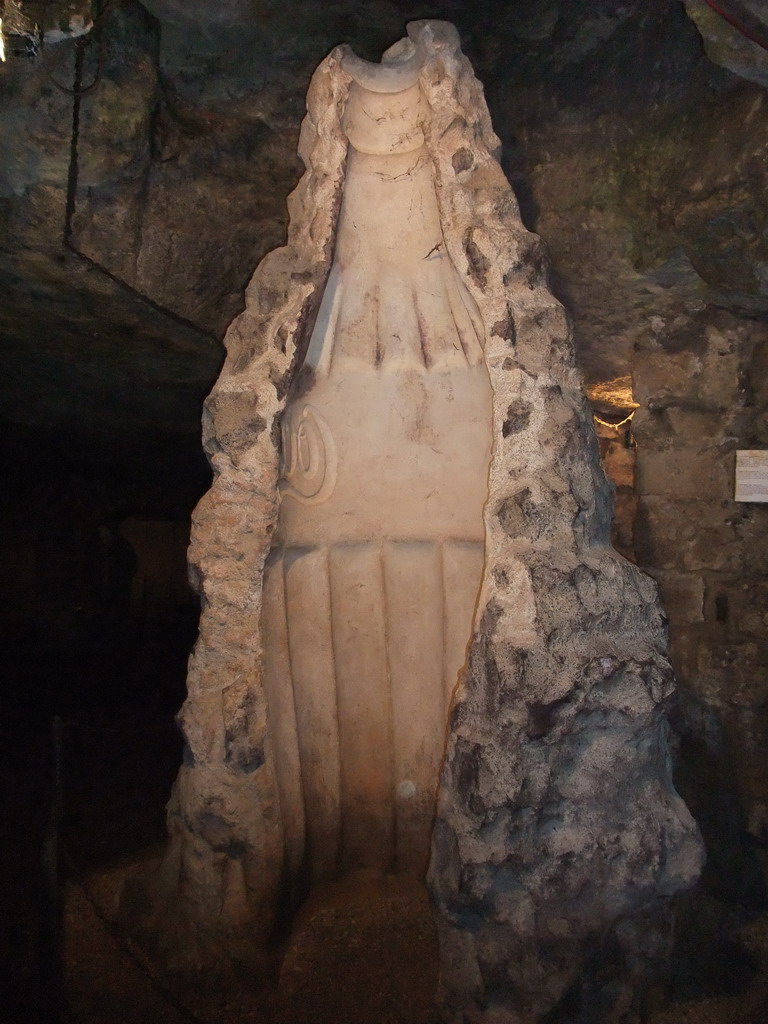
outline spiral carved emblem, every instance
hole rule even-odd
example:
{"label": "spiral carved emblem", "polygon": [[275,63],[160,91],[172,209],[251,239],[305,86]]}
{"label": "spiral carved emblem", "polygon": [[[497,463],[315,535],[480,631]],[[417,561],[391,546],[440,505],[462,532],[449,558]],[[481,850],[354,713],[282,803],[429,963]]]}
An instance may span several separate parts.
{"label": "spiral carved emblem", "polygon": [[320,414],[309,405],[297,405],[286,411],[282,426],[282,458],[283,462],[280,488],[283,495],[307,504],[319,504],[329,497],[335,486],[337,474],[337,457],[335,444],[329,427]]}

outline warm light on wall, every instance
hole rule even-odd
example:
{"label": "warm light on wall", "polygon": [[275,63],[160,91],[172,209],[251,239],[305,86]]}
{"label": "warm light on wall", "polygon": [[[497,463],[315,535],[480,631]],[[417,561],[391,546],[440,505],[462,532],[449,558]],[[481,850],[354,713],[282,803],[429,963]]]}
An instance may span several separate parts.
{"label": "warm light on wall", "polygon": [[[6,62],[16,57],[36,57],[43,45],[55,44],[77,38],[90,32],[94,25],[93,0],[48,0],[44,3],[33,3],[28,0],[0,0],[0,62]],[[107,8],[111,0],[101,6],[102,14]]]}
{"label": "warm light on wall", "polygon": [[593,420],[605,427],[618,431],[623,426],[631,422],[636,410],[632,410],[626,417],[618,422],[613,423],[602,418],[596,413],[593,412]]}
{"label": "warm light on wall", "polygon": [[37,34],[37,25],[29,19],[22,9],[20,0],[0,0],[0,61],[6,62],[8,58],[16,55],[12,37],[20,37],[29,41],[35,41]]}
{"label": "warm light on wall", "polygon": [[587,389],[587,394],[590,400],[615,407],[636,410],[639,406],[634,399],[632,381],[631,376],[627,375],[609,380],[593,383]]}
{"label": "warm light on wall", "polygon": [[[602,416],[593,409],[593,417],[594,421],[604,427],[616,431],[630,423],[639,405],[634,399],[631,376],[622,376],[611,380],[595,383],[587,388],[587,396],[593,404],[598,404],[603,412]],[[621,420],[614,422],[603,417],[614,414],[620,415],[625,414]]]}

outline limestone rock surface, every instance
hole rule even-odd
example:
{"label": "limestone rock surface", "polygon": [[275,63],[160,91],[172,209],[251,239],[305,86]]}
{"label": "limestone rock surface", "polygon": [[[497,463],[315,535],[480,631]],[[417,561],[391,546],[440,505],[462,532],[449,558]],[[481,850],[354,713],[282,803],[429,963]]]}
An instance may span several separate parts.
{"label": "limestone rock surface", "polygon": [[609,501],[575,364],[569,324],[547,285],[546,259],[538,239],[523,228],[511,191],[492,155],[495,143],[481,93],[466,61],[443,36],[423,74],[434,130],[432,149],[441,185],[442,221],[448,251],[465,271],[486,328],[485,356],[494,393],[494,444],[486,509],[485,568],[467,670],[456,697],[440,791],[429,880],[438,909],[442,957],[441,1002],[447,1018],[458,1022],[560,1020],[575,1010],[584,1021],[628,1019],[640,1003],[642,972],[657,969],[666,947],[660,909],[669,896],[695,883],[702,864],[702,848],[697,828],[672,785],[665,708],[673,687],[663,620],[654,583],[614,552],[608,543]]}
{"label": "limestone rock surface", "polygon": [[763,86],[768,86],[768,54],[758,40],[765,44],[768,40],[768,14],[760,0],[746,0],[734,5],[726,5],[718,11],[703,0],[684,0],[686,11],[701,32],[708,57],[714,62],[722,65],[742,77]]}
{"label": "limestone rock surface", "polygon": [[308,169],[289,201],[291,223],[287,245],[270,253],[260,264],[248,288],[245,311],[231,324],[226,337],[227,359],[204,411],[204,443],[214,471],[214,484],[195,509],[190,554],[191,570],[203,599],[199,639],[190,662],[187,698],[180,719],[188,747],[169,807],[171,843],[151,896],[154,908],[142,927],[159,935],[165,957],[187,969],[199,963],[243,962],[255,970],[273,926],[281,889],[283,835],[266,723],[267,710],[262,681],[261,599],[264,567],[277,517],[279,453],[277,423],[307,323],[312,321],[330,263],[346,146],[339,122],[339,106],[347,79],[338,69],[339,55],[333,52],[316,72],[310,88],[299,151]]}
{"label": "limestone rock surface", "polygon": [[[420,23],[412,28],[426,48],[419,81],[430,111],[423,128],[433,167],[445,248],[480,310],[485,336],[485,359],[493,391],[493,450],[485,512],[486,560],[467,672],[456,697],[442,777],[429,878],[438,915],[442,954],[441,1002],[447,1019],[458,1021],[532,1021],[563,1011],[575,1000],[590,1021],[626,1019],[639,999],[641,975],[666,953],[663,911],[670,896],[694,883],[702,864],[699,833],[671,783],[665,710],[673,686],[656,586],[609,547],[610,502],[574,357],[567,317],[547,286],[547,260],[540,240],[523,228],[514,196],[494,156],[497,146],[480,86],[446,23]],[[173,909],[175,953],[196,960],[211,956],[248,957],[270,932],[280,894],[282,832],[263,686],[259,621],[264,566],[277,516],[278,435],[275,426],[330,269],[346,146],[338,119],[349,82],[334,50],[314,76],[299,149],[308,169],[290,200],[289,244],[263,260],[248,289],[246,309],[227,332],[228,359],[206,406],[205,443],[217,476],[195,514],[191,560],[204,600],[201,634],[190,666],[189,695],[181,717],[188,748],[170,808],[172,843],[162,874],[166,913]]]}
{"label": "limestone rock surface", "polygon": [[[765,275],[766,95],[724,45],[716,48],[678,3],[649,4],[642,0],[535,0],[525,5],[495,0],[479,5],[440,0],[430,9],[455,21],[486,93],[525,224],[545,239],[553,264],[552,286],[573,317],[577,361],[592,383],[630,374],[639,409],[633,431],[615,432],[616,443],[637,455],[639,511],[635,556],[661,585],[681,693],[674,723],[683,735],[684,764],[677,780],[708,841],[707,892],[715,894],[727,923],[735,909],[750,915],[765,897],[768,757],[765,723],[765,573],[768,506],[733,502],[733,450],[768,444]],[[243,305],[243,285],[264,253],[282,241],[286,220],[284,201],[299,175],[295,146],[309,72],[336,41],[346,39],[362,55],[376,58],[421,8],[411,0],[294,0],[229,0],[215,5],[199,0],[112,3],[89,38],[84,71],[91,78],[104,45],[102,77],[81,102],[79,152],[82,163],[72,241],[103,267],[102,271],[62,247],[73,124],[73,97],[54,88],[51,77],[71,87],[76,40],[43,46],[36,57],[11,55],[0,69],[0,274],[3,359],[0,399],[10,481],[3,499],[14,511],[6,554],[14,566],[23,553],[17,522],[42,532],[41,589],[62,613],[43,613],[49,655],[39,678],[82,679],[86,648],[70,569],[80,538],[52,530],[73,464],[89,476],[102,466],[121,486],[113,507],[137,509],[151,462],[153,487],[185,514],[206,484],[198,466],[200,405],[221,366],[220,332]],[[709,926],[705,942],[695,914],[690,929],[699,957],[678,972],[678,996],[688,999],[690,970],[706,992],[729,984],[727,927]],[[30,665],[26,636],[38,636],[40,608],[25,610],[17,571],[10,571],[5,638],[18,679]],[[209,406],[221,410],[220,433],[236,446],[243,437],[234,400]],[[518,401],[505,422],[508,433],[531,419],[530,409]],[[29,506],[19,480],[22,470],[42,493]],[[764,16],[763,0],[739,0],[739,7]],[[22,7],[61,11],[73,3],[29,3]],[[119,689],[119,665],[104,674],[110,690]],[[97,500],[87,512],[94,523],[104,514]],[[186,661],[186,639],[173,656]]]}

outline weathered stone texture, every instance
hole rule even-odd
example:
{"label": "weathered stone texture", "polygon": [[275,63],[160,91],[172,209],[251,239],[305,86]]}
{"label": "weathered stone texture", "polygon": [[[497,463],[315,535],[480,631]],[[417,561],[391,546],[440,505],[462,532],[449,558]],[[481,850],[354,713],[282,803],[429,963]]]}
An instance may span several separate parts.
{"label": "weathered stone texture", "polygon": [[[464,268],[487,327],[486,358],[494,389],[496,438],[486,511],[486,568],[466,677],[457,694],[440,793],[429,881],[438,906],[443,962],[441,999],[446,1018],[457,1021],[534,1020],[554,1012],[576,990],[586,1020],[617,1019],[630,1010],[643,959],[630,951],[629,934],[646,955],[653,926],[632,927],[656,900],[693,883],[702,856],[695,826],[671,784],[663,708],[672,686],[663,626],[653,584],[608,547],[609,501],[574,364],[567,320],[547,288],[541,244],[523,229],[512,194],[489,152],[494,146],[474,79],[464,59],[443,44],[424,69],[422,81],[436,127],[432,143],[438,174],[447,247],[458,267]],[[450,187],[459,151],[458,187]],[[620,952],[605,953],[609,934]],[[601,949],[603,978],[595,967]],[[497,329],[511,321],[515,331]]]}
{"label": "weathered stone texture", "polygon": [[[635,534],[637,558],[659,581],[669,618],[671,649],[678,677],[688,690],[675,718],[682,735],[682,785],[686,798],[695,802],[715,866],[727,855],[735,858],[728,870],[747,876],[747,864],[755,857],[744,835],[764,836],[765,778],[768,755],[763,722],[768,662],[765,645],[765,586],[768,510],[764,505],[734,503],[735,449],[765,446],[764,421],[765,412],[764,375],[765,329],[758,319],[747,319],[709,308],[701,331],[689,331],[671,351],[663,331],[639,347],[634,358],[634,383],[643,405],[636,415],[639,511]],[[718,766],[721,787],[727,787],[733,822],[726,838],[722,818],[723,801],[701,772],[704,760]],[[715,747],[705,738],[712,733],[720,734]]]}
{"label": "weathered stone texture", "polygon": [[[682,5],[625,1],[458,4],[448,2],[483,78],[526,223],[542,234],[554,259],[556,289],[573,315],[579,363],[593,381],[631,372],[641,407],[635,419],[641,477],[658,481],[643,497],[635,538],[631,535],[633,494],[627,493],[623,547],[659,580],[669,618],[674,669],[696,698],[681,701],[685,797],[719,834],[708,832],[710,863],[720,867],[718,843],[766,836],[766,795],[760,750],[764,749],[762,592],[768,526],[765,507],[733,505],[730,488],[734,448],[768,446],[768,347],[766,343],[766,92],[726,71],[763,81],[766,57],[699,0]],[[102,77],[80,104],[80,173],[72,240],[112,273],[145,293],[134,293],[61,250],[73,125],[73,98],[51,87],[49,73],[71,86],[74,43],[43,47],[37,60],[21,58],[3,64],[0,199],[2,247],[3,414],[23,441],[13,452],[15,467],[75,450],[90,473],[97,449],[155,463],[170,494],[183,440],[196,451],[200,401],[221,363],[214,335],[241,306],[242,285],[259,256],[279,242],[286,222],[283,198],[300,173],[293,146],[308,70],[338,37],[373,55],[399,32],[409,4],[240,0],[214,5],[201,0],[106,4]],[[218,488],[213,496],[222,525],[229,519],[248,552],[236,583],[224,549],[207,563],[203,658],[240,676],[255,663],[248,651],[252,618],[244,612],[262,542],[243,495]],[[252,723],[253,743],[228,742],[221,685],[211,670],[184,711],[190,760],[256,764],[264,709],[242,705],[239,681],[228,687],[226,719]],[[270,419],[246,389],[223,391],[210,400],[209,450],[239,463]],[[52,665],[70,677],[82,674],[66,547],[46,541],[44,562],[58,579],[59,619],[44,611]],[[266,280],[230,330],[228,343],[244,368],[272,344],[264,325],[274,299]],[[513,538],[528,520],[539,544],[556,515],[527,483],[504,498],[499,525]],[[742,856],[718,873],[716,887],[737,886],[749,907],[757,897]],[[502,439],[524,433],[533,419],[528,398],[504,405]],[[490,335],[513,342],[522,311],[506,301],[490,325]],[[474,149],[457,138],[449,173],[472,177]],[[686,453],[676,490],[655,471],[678,449]],[[465,240],[480,283],[491,263],[474,231]],[[199,537],[220,543],[213,510],[201,505]],[[724,492],[708,494],[685,470],[696,461]],[[571,503],[570,488],[552,474],[545,481],[552,501]],[[97,70],[100,35],[92,33],[86,56],[86,78]],[[144,295],[206,329],[193,330],[150,306]],[[9,643],[18,643],[16,600],[10,602]],[[221,652],[226,621],[232,628],[232,662]],[[749,696],[750,706],[731,707],[731,692]],[[756,15],[763,0],[743,0],[740,6]],[[507,579],[526,581],[525,572],[505,569]],[[726,793],[723,778],[739,782]]]}
{"label": "weathered stone texture", "polygon": [[312,302],[317,300],[329,264],[346,147],[338,125],[338,106],[347,83],[334,52],[319,68],[310,87],[300,149],[307,171],[288,202],[292,218],[287,246],[274,251],[260,264],[247,291],[247,308],[226,334],[227,361],[204,409],[204,441],[215,475],[213,486],[195,509],[190,554],[191,573],[203,599],[200,636],[189,665],[188,696],[180,717],[188,749],[169,807],[170,847],[156,884],[154,921],[143,927],[161,933],[166,957],[187,967],[198,962],[249,961],[255,967],[274,922],[282,868],[282,832],[266,730],[267,711],[261,680],[260,604],[263,568],[276,518],[278,454],[275,426]]}
{"label": "weathered stone texture", "polygon": [[[493,154],[497,147],[483,95],[450,27],[439,23],[421,28],[427,54],[420,81],[431,112],[424,130],[433,164],[446,249],[481,310],[486,336],[485,356],[494,394],[494,445],[486,510],[486,563],[466,676],[457,693],[440,791],[429,881],[441,926],[443,1012],[449,1021],[533,1021],[559,1012],[575,998],[589,1021],[626,1019],[641,998],[640,978],[663,960],[668,935],[661,923],[668,898],[695,881],[702,861],[697,829],[671,784],[665,711],[673,686],[656,586],[609,547],[610,498],[574,358],[568,319],[547,286],[547,260],[540,240],[522,227],[515,198]],[[172,842],[162,876],[164,920],[178,960],[253,957],[273,923],[281,876],[281,826],[266,725],[259,624],[263,568],[276,518],[277,444],[275,425],[328,269],[343,171],[344,146],[337,121],[347,85],[335,51],[319,68],[311,87],[300,150],[308,170],[290,201],[289,244],[263,260],[248,289],[246,311],[227,333],[228,359],[205,409],[205,443],[217,478],[195,513],[191,559],[204,604],[201,635],[190,664],[189,695],[181,716],[189,749],[170,804]]]}
{"label": "weathered stone texture", "polygon": [[735,11],[730,12],[735,18],[737,26],[724,17],[720,10],[715,9],[703,0],[683,0],[687,12],[701,33],[707,55],[713,62],[723,65],[742,77],[768,87],[768,70],[764,51],[755,39],[768,39],[768,16],[761,0],[744,0]]}

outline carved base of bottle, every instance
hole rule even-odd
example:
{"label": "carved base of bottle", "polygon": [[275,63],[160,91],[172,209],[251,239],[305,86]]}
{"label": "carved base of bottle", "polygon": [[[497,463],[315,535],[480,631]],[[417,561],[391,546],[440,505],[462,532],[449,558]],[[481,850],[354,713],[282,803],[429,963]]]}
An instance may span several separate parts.
{"label": "carved base of bottle", "polygon": [[483,545],[475,540],[444,541],[408,539],[282,549],[273,552],[266,570],[264,600],[265,667],[272,740],[285,835],[287,874],[316,882],[362,866],[423,876],[426,869],[438,777],[444,750],[448,705],[464,659],[483,566]]}

